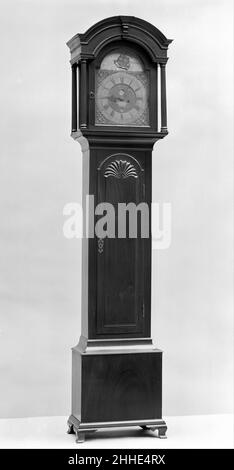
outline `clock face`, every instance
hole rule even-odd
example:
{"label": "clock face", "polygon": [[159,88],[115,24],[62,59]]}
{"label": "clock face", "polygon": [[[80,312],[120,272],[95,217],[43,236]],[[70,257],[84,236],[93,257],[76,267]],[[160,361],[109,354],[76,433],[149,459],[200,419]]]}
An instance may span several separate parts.
{"label": "clock face", "polygon": [[133,55],[123,51],[110,54],[104,58],[96,77],[96,124],[101,125],[136,126],[145,126],[149,125],[148,110],[148,76],[143,70],[142,63]]}

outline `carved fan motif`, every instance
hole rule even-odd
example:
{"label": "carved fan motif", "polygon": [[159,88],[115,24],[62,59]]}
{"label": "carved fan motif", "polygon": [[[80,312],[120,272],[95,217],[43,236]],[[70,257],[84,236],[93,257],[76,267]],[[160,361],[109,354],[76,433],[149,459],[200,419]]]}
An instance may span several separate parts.
{"label": "carved fan motif", "polygon": [[129,162],[121,160],[117,160],[109,164],[105,171],[104,176],[104,177],[108,177],[112,176],[118,178],[118,179],[122,178],[125,179],[131,177],[138,178],[138,175],[134,165]]}

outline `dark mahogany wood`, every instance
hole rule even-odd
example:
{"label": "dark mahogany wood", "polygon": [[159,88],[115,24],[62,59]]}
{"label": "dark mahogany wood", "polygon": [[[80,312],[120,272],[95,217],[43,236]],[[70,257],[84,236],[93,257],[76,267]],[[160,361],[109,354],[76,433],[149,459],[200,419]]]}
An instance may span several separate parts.
{"label": "dark mahogany wood", "polygon": [[86,58],[81,60],[80,71],[80,100],[80,128],[84,130],[87,126],[87,95],[88,91],[87,86],[87,78],[88,80],[87,73],[87,62]]}
{"label": "dark mahogany wood", "polygon": [[123,348],[119,352],[115,350],[110,351],[94,351],[91,346],[84,350],[82,346],[73,348],[73,377],[72,414],[68,421],[68,433],[76,433],[77,442],[83,442],[87,432],[92,432],[100,428],[131,426],[139,426],[145,430],[158,430],[159,437],[165,437],[167,427],[162,418],[162,351],[155,349],[134,350],[134,346],[127,351]]}
{"label": "dark mahogany wood", "polygon": [[[105,238],[103,244],[102,250],[100,254],[97,236],[83,241],[83,277],[88,276],[88,282],[83,279],[82,304],[82,334],[90,338],[143,337],[150,337],[151,279],[151,237],[149,232],[149,237],[132,239]],[[94,145],[85,153],[83,162],[90,172],[84,171],[84,186],[87,185],[85,192],[94,195],[96,204],[103,201],[110,202],[116,205],[118,200],[127,202],[131,200],[136,203],[147,202],[149,209],[149,222],[151,216],[150,212],[151,192],[151,169],[152,159],[150,150],[131,148],[131,154],[127,147],[110,146],[106,147]],[[130,181],[130,178],[122,181],[114,178],[103,178],[103,172],[107,164],[119,159],[135,162],[134,163],[138,169],[139,177]],[[119,227],[116,222],[116,235]]]}
{"label": "dark mahogany wood", "polygon": [[[97,275],[93,278],[95,286],[90,285],[90,289],[96,289],[96,314],[89,313],[89,338],[109,336],[109,338],[119,336],[143,337],[150,336],[150,304],[149,300],[151,296],[150,290],[151,260],[151,238],[138,238],[104,238],[102,250],[97,249],[96,259]],[[118,203],[122,202],[127,204],[133,202],[137,204],[144,202],[149,202],[150,185],[146,185],[149,191],[145,191],[147,175],[151,170],[151,153],[133,150],[131,154],[119,149],[117,153],[113,150],[97,150],[95,161],[98,165],[96,183],[97,202],[110,202],[116,210],[116,217],[115,234],[118,235]],[[115,161],[127,161],[136,167],[137,178],[124,179],[120,180],[111,176],[107,178],[104,175],[107,168]],[[138,232],[139,232],[142,219],[138,218]],[[128,235],[128,225],[126,231]]]}
{"label": "dark mahogany wood", "polygon": [[82,357],[82,396],[81,421],[88,422],[115,421],[153,419],[161,419],[162,390],[161,375],[162,353],[157,351],[156,352],[123,354],[89,355]]}
{"label": "dark mahogany wood", "polygon": [[167,115],[166,96],[166,65],[162,63],[160,63],[161,75],[161,132],[167,132]]}
{"label": "dark mahogany wood", "polygon": [[72,132],[76,132],[77,130],[77,64],[73,64],[72,67]]}
{"label": "dark mahogany wood", "polygon": [[[120,226],[116,211],[114,234],[107,237],[92,236],[82,240],[82,329],[79,343],[72,351],[72,414],[68,421],[70,433],[76,433],[77,442],[83,442],[87,433],[103,427],[128,426],[139,426],[143,429],[157,430],[159,437],[165,437],[166,425],[162,418],[162,352],[154,348],[151,337],[151,212],[152,190],[152,150],[155,143],[167,135],[166,78],[167,49],[171,41],[152,25],[144,20],[130,16],[115,16],[104,20],[94,25],[83,34],[77,34],[67,43],[71,53],[72,77],[72,137],[81,144],[83,164],[82,176],[83,184],[83,205],[85,210],[86,195],[94,195],[94,209],[99,202],[111,203],[116,210],[119,203],[148,204],[149,234],[143,239],[140,235],[141,218],[138,213],[136,238],[130,236],[128,220],[126,225],[127,237],[118,237]],[[103,125],[104,120],[95,125],[95,110],[96,76],[105,55],[122,47],[129,48],[141,59],[147,83],[149,111],[145,120],[137,121],[143,123],[145,127]],[[91,232],[93,223],[90,210],[83,224]],[[77,110],[77,97],[79,93],[79,105]],[[148,226],[145,218],[143,226]],[[160,94],[160,106],[157,100]],[[158,130],[159,120],[162,126]],[[94,222],[99,219],[98,213]]]}

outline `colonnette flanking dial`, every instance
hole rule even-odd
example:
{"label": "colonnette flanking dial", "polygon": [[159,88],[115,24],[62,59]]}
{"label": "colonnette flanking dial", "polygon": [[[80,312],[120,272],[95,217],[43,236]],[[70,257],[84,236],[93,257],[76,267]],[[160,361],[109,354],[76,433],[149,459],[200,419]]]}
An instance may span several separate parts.
{"label": "colonnette flanking dial", "polygon": [[139,58],[130,51],[126,50],[112,52],[105,56],[96,75],[96,103],[95,124],[100,125],[135,126],[149,126],[148,88],[148,76],[146,71],[144,71],[143,65]]}

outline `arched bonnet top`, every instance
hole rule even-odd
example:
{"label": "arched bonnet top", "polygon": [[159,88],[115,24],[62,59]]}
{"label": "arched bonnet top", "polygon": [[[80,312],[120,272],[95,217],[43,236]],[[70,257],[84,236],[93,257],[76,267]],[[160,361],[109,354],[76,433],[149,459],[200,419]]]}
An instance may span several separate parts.
{"label": "arched bonnet top", "polygon": [[95,24],[91,27],[83,34],[78,33],[66,43],[71,51],[71,64],[77,63],[83,59],[91,60],[96,58],[102,49],[102,48],[111,43],[122,39],[139,45],[144,48],[153,62],[167,62],[167,52],[168,46],[172,41],[171,39],[167,39],[160,30],[148,22],[139,18],[131,16],[113,16],[105,19]]}

